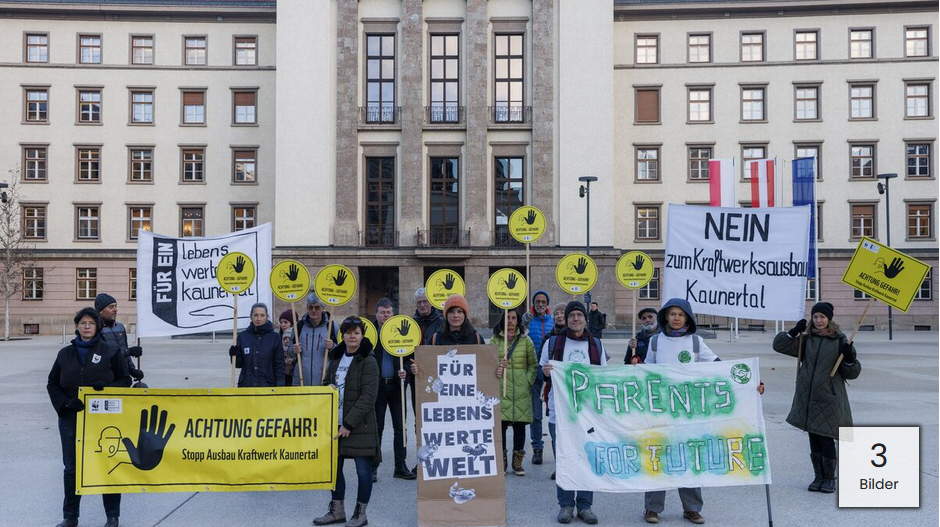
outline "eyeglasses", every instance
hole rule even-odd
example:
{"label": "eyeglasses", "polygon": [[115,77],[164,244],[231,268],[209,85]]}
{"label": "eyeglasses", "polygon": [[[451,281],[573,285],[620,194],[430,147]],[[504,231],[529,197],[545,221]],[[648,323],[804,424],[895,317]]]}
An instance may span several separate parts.
{"label": "eyeglasses", "polygon": [[309,310],[321,311],[323,308],[322,306],[318,304],[314,304],[307,307],[308,311]]}

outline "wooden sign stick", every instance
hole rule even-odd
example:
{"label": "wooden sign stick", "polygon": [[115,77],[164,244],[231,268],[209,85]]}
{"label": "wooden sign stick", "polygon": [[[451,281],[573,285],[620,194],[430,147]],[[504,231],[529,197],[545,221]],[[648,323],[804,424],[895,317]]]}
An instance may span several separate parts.
{"label": "wooden sign stick", "polygon": [[[291,308],[293,319],[293,323],[294,343],[299,346],[299,331],[297,327],[297,319],[296,302],[291,302]],[[302,348],[301,353],[297,354],[297,365],[299,373],[299,380],[300,386],[304,386],[304,382],[302,364]]]}
{"label": "wooden sign stick", "polygon": [[[233,322],[233,327],[232,346],[237,346],[238,320],[237,322],[238,314],[238,301],[237,294],[233,294],[234,301]],[[235,368],[236,358],[231,356],[231,371],[230,375],[231,385],[232,389],[236,387],[235,380]]]}
{"label": "wooden sign stick", "polygon": [[[867,304],[863,312],[858,320],[854,329],[848,341],[849,344],[852,344],[857,333],[860,327],[875,299],[871,298]],[[830,377],[834,376],[843,359],[841,352],[830,373]]]}
{"label": "wooden sign stick", "polygon": [[[401,391],[401,396],[402,426],[403,432],[402,436],[403,442],[403,446],[407,446],[406,417],[406,402],[405,393],[406,379],[400,379]],[[400,361],[400,370],[404,370],[404,357],[399,357]]]}
{"label": "wooden sign stick", "polygon": [[508,310],[504,309],[504,331],[503,335],[504,339],[504,356],[503,360],[507,361],[507,365],[503,370],[503,389],[502,394],[505,398],[507,393],[507,389],[508,351]]}
{"label": "wooden sign stick", "polygon": [[[631,339],[635,339],[637,332],[636,325],[637,319],[636,315],[637,307],[637,299],[638,293],[636,289],[633,289],[632,311],[631,311],[633,320],[632,327]],[[635,352],[635,348],[628,346],[628,354],[627,363],[632,365],[632,359]]]}

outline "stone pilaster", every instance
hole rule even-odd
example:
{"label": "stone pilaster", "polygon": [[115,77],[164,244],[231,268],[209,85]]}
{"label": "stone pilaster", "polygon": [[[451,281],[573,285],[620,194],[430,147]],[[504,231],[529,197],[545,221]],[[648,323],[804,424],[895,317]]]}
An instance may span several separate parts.
{"label": "stone pilaster", "polygon": [[336,86],[336,189],[335,193],[336,207],[333,240],[333,246],[359,246],[358,198],[359,192],[357,163],[358,141],[358,110],[357,97],[358,75],[358,0],[338,0],[337,11],[336,68],[337,79]]}
{"label": "stone pilaster", "polygon": [[465,268],[464,280],[468,287],[466,298],[471,315],[471,323],[478,329],[486,328],[488,325],[488,318],[489,300],[485,289],[489,276],[489,267],[485,265],[467,265]]}
{"label": "stone pilaster", "polygon": [[488,193],[492,186],[488,184],[487,133],[488,123],[487,100],[487,82],[488,76],[487,63],[488,37],[487,0],[467,0],[467,12],[464,38],[466,53],[464,62],[466,73],[465,78],[467,139],[466,144],[466,156],[461,174],[465,181],[461,189],[464,194],[463,205],[464,229],[470,229],[472,246],[491,246],[492,231],[487,213]]}
{"label": "stone pilaster", "polygon": [[424,114],[422,96],[423,77],[422,73],[423,53],[423,9],[422,0],[402,0],[401,49],[399,59],[401,76],[399,86],[401,113],[400,173],[397,179],[400,189],[398,193],[400,206],[398,227],[400,246],[415,246],[417,229],[424,228],[423,204],[426,193],[423,186],[424,160],[422,143]]}
{"label": "stone pilaster", "polygon": [[419,265],[404,265],[399,267],[399,313],[411,316],[415,311],[414,291],[424,285],[423,267]]}
{"label": "stone pilaster", "polygon": [[[546,232],[535,244],[539,246],[554,246],[556,242],[554,200],[554,182],[554,166],[554,64],[553,60],[555,36],[553,29],[554,21],[554,0],[532,0],[532,34],[533,52],[532,83],[532,174],[538,174],[538,180],[546,184],[530,184],[530,203],[542,211],[546,218]],[[532,177],[528,180],[533,183],[536,179]]]}

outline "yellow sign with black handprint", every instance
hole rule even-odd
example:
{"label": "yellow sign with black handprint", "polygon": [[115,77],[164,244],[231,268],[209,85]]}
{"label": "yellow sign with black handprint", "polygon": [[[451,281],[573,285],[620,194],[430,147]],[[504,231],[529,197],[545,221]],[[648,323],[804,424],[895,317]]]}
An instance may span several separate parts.
{"label": "yellow sign with black handprint", "polygon": [[294,260],[286,260],[279,263],[272,268],[270,279],[272,291],[278,298],[286,302],[294,302],[304,297],[310,289],[310,274],[303,264]]}
{"label": "yellow sign with black handprint", "polygon": [[519,306],[526,300],[527,294],[527,284],[523,274],[514,269],[508,268],[502,268],[493,273],[490,277],[487,283],[487,293],[489,298],[492,303],[502,309],[512,309]]}
{"label": "yellow sign with black handprint", "polygon": [[217,281],[222,289],[231,294],[238,294],[243,292],[248,289],[253,282],[255,277],[255,268],[254,264],[246,254],[238,252],[230,252],[220,260],[216,270]]}
{"label": "yellow sign with black handprint", "polygon": [[326,266],[319,271],[316,276],[314,282],[314,289],[320,300],[329,305],[334,306],[339,306],[345,304],[351,300],[355,294],[357,289],[357,281],[351,270],[342,265],[335,264]]}
{"label": "yellow sign with black handprint", "polygon": [[632,289],[638,289],[648,284],[652,277],[654,272],[654,268],[651,257],[645,253],[640,251],[630,251],[621,256],[616,265],[616,272],[619,282],[625,287]]}
{"label": "yellow sign with black handprint", "polygon": [[436,309],[442,309],[446,300],[452,295],[457,294],[465,296],[466,292],[465,282],[457,272],[449,269],[441,269],[431,274],[425,284],[426,294],[428,300]]}
{"label": "yellow sign with black handprint", "polygon": [[411,354],[417,346],[421,344],[421,329],[415,320],[408,316],[404,315],[397,315],[388,319],[381,327],[380,338],[384,349],[391,355],[399,357],[403,357]]}
{"label": "yellow sign with black handprint", "polygon": [[842,278],[843,282],[864,293],[902,311],[906,312],[925,278],[930,268],[927,264],[868,238],[863,238],[856,250]]}
{"label": "yellow sign with black handprint", "polygon": [[528,244],[537,240],[544,234],[546,227],[545,216],[538,208],[531,206],[524,206],[515,210],[510,217],[508,226],[511,236],[519,242]]}
{"label": "yellow sign with black handprint", "polygon": [[596,283],[598,275],[597,267],[594,261],[587,255],[580,253],[571,253],[562,258],[556,266],[556,281],[562,289],[572,295],[583,294],[591,290]]}

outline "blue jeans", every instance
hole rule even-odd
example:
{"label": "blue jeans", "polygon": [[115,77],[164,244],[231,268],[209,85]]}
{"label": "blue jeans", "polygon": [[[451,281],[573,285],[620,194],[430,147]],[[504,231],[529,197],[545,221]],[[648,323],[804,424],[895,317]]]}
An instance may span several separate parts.
{"label": "blue jeans", "polygon": [[[576,506],[578,510],[591,509],[593,502],[593,492],[580,490],[578,491],[571,491],[565,490],[556,484],[556,493],[559,506],[564,507],[568,506],[572,507]],[[550,422],[549,425],[549,431],[552,439],[553,455],[555,454],[556,433],[555,428],[555,424]]]}
{"label": "blue jeans", "polygon": [[[64,470],[64,486],[63,519],[79,519],[81,495],[75,494],[76,474],[76,415],[70,413],[67,417],[59,417],[58,424],[62,446]],[[120,517],[120,510],[121,494],[103,494],[102,497],[107,518]]]}
{"label": "blue jeans", "polygon": [[[358,479],[358,488],[357,501],[363,503],[369,503],[372,491],[372,459],[369,457],[357,457],[352,458],[355,462]],[[331,492],[331,499],[335,501],[343,501],[345,498],[346,485],[343,470],[344,462],[347,458],[344,456],[338,456],[337,461],[336,489]]]}
{"label": "blue jeans", "polygon": [[544,448],[544,442],[542,438],[542,420],[544,413],[543,404],[541,400],[541,393],[544,383],[542,376],[541,368],[539,368],[537,375],[536,380],[531,389],[532,413],[533,420],[530,425],[530,437],[533,450]]}

